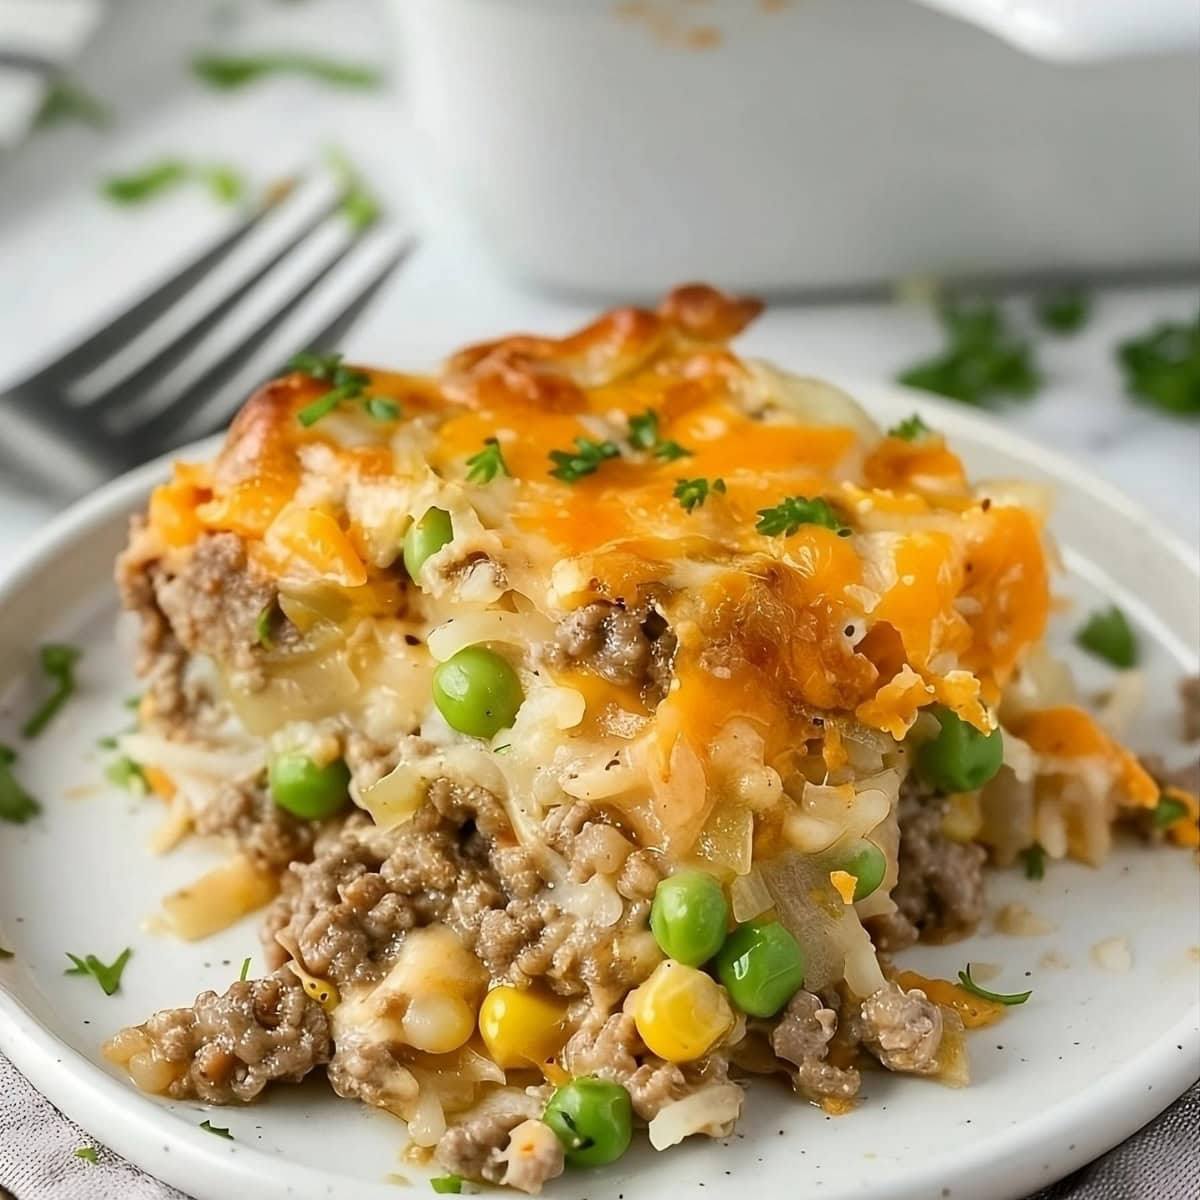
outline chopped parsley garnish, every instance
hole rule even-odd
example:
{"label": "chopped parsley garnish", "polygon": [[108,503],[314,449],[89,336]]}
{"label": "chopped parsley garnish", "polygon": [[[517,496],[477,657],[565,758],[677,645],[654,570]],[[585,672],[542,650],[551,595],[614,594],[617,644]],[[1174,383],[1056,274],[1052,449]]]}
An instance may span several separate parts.
{"label": "chopped parsley garnish", "polygon": [[54,686],[53,692],[26,722],[22,729],[23,736],[30,738],[39,735],[75,690],[74,667],[83,652],[78,648],[62,644],[46,644],[40,648],[40,658],[42,669]]}
{"label": "chopped parsley garnish", "polygon": [[677,481],[672,494],[689,514],[696,508],[703,505],[710,491],[722,494],[726,492],[726,484],[722,478],[716,478],[711,483],[705,478],[686,479],[682,478]]}
{"label": "chopped parsley garnish", "polygon": [[112,202],[123,205],[135,205],[147,202],[188,181],[195,180],[204,184],[216,200],[222,203],[233,203],[240,199],[246,190],[244,180],[234,167],[222,164],[193,165],[178,159],[167,159],[135,172],[120,176],[109,177],[102,183],[102,192]]}
{"label": "chopped parsley garnish", "polygon": [[983,405],[1000,396],[1029,397],[1039,388],[1041,379],[1030,345],[1013,334],[1006,326],[1000,309],[992,303],[974,306],[946,305],[939,314],[947,337],[947,346],[941,353],[902,372],[897,378],[903,384],[971,404]]}
{"label": "chopped parsley garnish", "polygon": [[135,795],[144,796],[149,793],[150,788],[140,765],[130,757],[121,754],[105,771],[105,778],[114,785]]}
{"label": "chopped parsley garnish", "polygon": [[979,986],[971,977],[971,966],[969,962],[965,970],[960,970],[958,974],[960,984],[966,990],[984,999],[1007,1006],[1015,1006],[1025,1003],[1032,994],[1032,989],[1021,993],[1003,994],[989,991]]}
{"label": "chopped parsley garnish", "polygon": [[245,192],[245,182],[240,173],[230,166],[220,164],[197,168],[197,175],[208,187],[212,195],[219,203],[232,204],[240,200]]}
{"label": "chopped parsley garnish", "polygon": [[136,711],[140,706],[143,697],[140,694],[127,697],[123,702],[126,708]]}
{"label": "chopped parsley garnish", "polygon": [[0,946],[0,960],[8,960],[14,958],[14,952]]}
{"label": "chopped parsley garnish", "polygon": [[1134,666],[1138,657],[1138,649],[1135,636],[1121,610],[1114,605],[1108,609],[1094,612],[1076,634],[1075,642],[1087,651],[1119,668],[1125,669]]}
{"label": "chopped parsley garnish", "polygon": [[919,414],[913,413],[910,417],[906,418],[886,431],[888,436],[911,442],[917,441],[930,434],[932,430],[925,424]]}
{"label": "chopped parsley garnish", "polygon": [[239,981],[245,981],[248,977],[249,970],[251,965],[251,958],[249,956],[243,960],[239,977]]}
{"label": "chopped parsley garnish", "polygon": [[108,178],[103,185],[104,194],[115,203],[129,205],[143,203],[180,184],[188,177],[188,166],[180,160],[165,160],[136,172]]}
{"label": "chopped parsley garnish", "polygon": [[827,501],[822,498],[809,499],[801,496],[787,497],[776,506],[758,511],[759,518],[755,529],[768,536],[791,536],[804,524],[815,524],[837,532],[839,536],[849,536],[852,531],[843,524]]}
{"label": "chopped parsley garnish", "polygon": [[282,52],[269,52],[255,55],[223,55],[208,53],[196,55],[191,64],[193,74],[209,86],[222,90],[236,90],[272,75],[302,76],[339,87],[368,89],[378,87],[382,81],[382,73],[373,67],[311,54]]}
{"label": "chopped parsley garnish", "polygon": [[75,121],[98,129],[108,127],[112,122],[112,113],[103,102],[79,86],[60,80],[53,84],[46,93],[34,122],[34,128],[44,129],[70,121]]}
{"label": "chopped parsley garnish", "polygon": [[658,440],[658,414],[651,409],[641,414],[630,416],[628,420],[630,444],[638,449],[649,451],[653,449]]}
{"label": "chopped parsley garnish", "polygon": [[40,812],[40,806],[36,800],[25,791],[13,774],[11,768],[17,758],[16,752],[6,745],[0,744],[0,819],[18,824],[24,823]]}
{"label": "chopped parsley garnish", "polygon": [[255,633],[258,644],[265,649],[270,649],[274,646],[273,631],[274,624],[279,611],[277,603],[273,601],[263,607],[258,614],[255,621]]}
{"label": "chopped parsley garnish", "polygon": [[1035,881],[1043,879],[1045,874],[1045,850],[1039,843],[1035,843],[1021,851],[1020,857],[1022,861],[1026,878]]}
{"label": "chopped parsley garnish", "polygon": [[65,955],[73,962],[74,966],[64,971],[65,975],[89,975],[95,978],[105,995],[111,996],[118,990],[124,969],[132,953],[132,949],[127,947],[112,964],[106,965],[95,956],[90,954],[82,958],[69,952]]}
{"label": "chopped parsley garnish", "polygon": [[378,421],[396,421],[402,414],[402,408],[398,402],[390,398],[375,396],[370,396],[365,400],[364,407],[369,416]]}
{"label": "chopped parsley garnish", "polygon": [[554,477],[568,483],[573,483],[585,476],[595,473],[604,460],[619,457],[619,448],[612,442],[607,440],[599,442],[580,436],[574,439],[575,451],[554,450],[548,454],[555,466],[549,473]]}
{"label": "chopped parsley garnish", "polygon": [[655,457],[664,461],[675,461],[681,458],[691,456],[692,452],[673,440],[664,440],[659,437],[659,418],[657,413],[652,410],[629,417],[629,440],[631,445],[637,449],[649,452]]}
{"label": "chopped parsley garnish", "polygon": [[292,357],[286,365],[287,369],[301,373],[318,382],[331,384],[330,390],[299,410],[296,415],[300,424],[307,428],[317,423],[344,402],[353,401],[361,403],[365,412],[375,420],[396,420],[401,414],[400,405],[393,399],[365,394],[371,379],[366,372],[344,365],[341,353],[322,354],[311,352],[303,352]]}
{"label": "chopped parsley garnish", "polygon": [[1200,414],[1200,313],[1192,323],[1162,322],[1142,336],[1122,342],[1117,349],[1118,360],[1124,371],[1127,391],[1137,399],[1169,412],[1180,414]]}
{"label": "chopped parsley garnish", "polygon": [[1189,808],[1187,804],[1177,797],[1164,793],[1160,797],[1156,806],[1152,811],[1152,821],[1155,829],[1164,830],[1189,815]]}
{"label": "chopped parsley garnish", "polygon": [[1077,288],[1063,288],[1048,292],[1037,298],[1034,307],[1036,318],[1043,327],[1057,334],[1072,334],[1083,328],[1090,316],[1090,300],[1086,293]]}
{"label": "chopped parsley garnish", "polygon": [[484,448],[465,461],[468,468],[467,481],[475,483],[490,483],[499,473],[507,477],[511,474],[503,457],[500,445],[495,437],[485,438]]}
{"label": "chopped parsley garnish", "polygon": [[210,1121],[207,1119],[200,1123],[199,1128],[213,1135],[229,1140],[235,1140],[228,1127],[219,1127],[212,1125]]}
{"label": "chopped parsley garnish", "polygon": [[344,152],[336,148],[329,151],[327,156],[330,166],[339,179],[344,190],[339,210],[355,232],[361,232],[373,225],[382,214],[382,205],[365,182],[361,173]]}
{"label": "chopped parsley garnish", "polygon": [[448,1175],[430,1178],[431,1189],[438,1194],[460,1194],[462,1190],[462,1178],[455,1174],[446,1174]]}
{"label": "chopped parsley garnish", "polygon": [[98,1152],[94,1147],[88,1146],[76,1148],[73,1152],[73,1156],[94,1165],[98,1162]]}
{"label": "chopped parsley garnish", "polygon": [[692,456],[692,452],[673,440],[663,440],[656,443],[653,450],[654,457],[666,461],[675,461],[681,458]]}

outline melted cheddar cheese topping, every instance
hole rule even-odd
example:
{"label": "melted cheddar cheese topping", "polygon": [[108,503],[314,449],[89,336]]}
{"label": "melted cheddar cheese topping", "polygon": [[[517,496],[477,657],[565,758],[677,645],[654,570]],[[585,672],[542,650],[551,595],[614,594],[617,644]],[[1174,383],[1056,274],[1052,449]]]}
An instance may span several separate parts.
{"label": "melted cheddar cheese topping", "polygon": [[[762,742],[762,761],[783,774],[809,753],[836,765],[847,761],[842,735],[863,727],[902,740],[923,707],[942,702],[981,730],[1026,650],[1042,638],[1050,604],[1040,514],[969,486],[960,461],[936,433],[911,441],[882,434],[849,397],[826,384],[793,377],[731,353],[726,342],[757,314],[758,304],[692,285],[678,289],[656,311],[620,308],[567,338],[511,337],[463,350],[428,378],[370,369],[363,394],[393,400],[400,416],[378,420],[353,398],[307,428],[296,416],[330,387],[299,372],[265,385],[245,406],[212,465],[181,464],[150,501],[149,533],[164,554],[183,550],[210,531],[233,531],[246,541],[252,561],[278,581],[291,618],[306,604],[345,622],[420,616],[427,627],[471,611],[534,612],[552,624],[592,600],[655,609],[677,638],[668,694],[649,708],[635,688],[603,680],[584,663],[538,675],[583,696],[584,717],[566,737],[643,739],[646,773],[661,781],[688,778],[701,795],[684,812],[650,821],[690,842],[708,822],[718,790],[713,749],[732,726],[749,728]],[[452,514],[455,540],[431,561],[436,568],[418,596],[399,562],[405,530],[433,506]],[[758,530],[759,513],[794,497],[825,500],[843,529],[804,523],[773,536]],[[554,476],[552,453],[605,445],[595,469],[570,482]],[[489,481],[468,479],[468,460],[495,440],[506,468]],[[708,481],[707,497],[689,511],[675,493],[682,479]]]}

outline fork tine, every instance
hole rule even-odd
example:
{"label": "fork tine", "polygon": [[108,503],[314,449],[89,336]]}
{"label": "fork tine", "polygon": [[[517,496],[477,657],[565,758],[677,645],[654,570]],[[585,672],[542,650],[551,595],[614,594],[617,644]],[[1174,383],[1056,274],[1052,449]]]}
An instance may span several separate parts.
{"label": "fork tine", "polygon": [[219,262],[253,230],[264,215],[286,200],[286,195],[240,216],[232,228],[222,230],[213,242],[211,238],[182,269],[175,269],[169,277],[114,318],[105,320],[102,327],[57,357],[25,381],[27,387],[52,386],[61,391],[72,377],[91,368],[113,352],[114,348],[133,338],[167,306],[175,302],[197,284]]}
{"label": "fork tine", "polygon": [[395,230],[379,229],[368,232],[291,315],[259,347],[249,361],[221,379],[203,380],[172,409],[170,413],[192,410],[182,423],[172,431],[171,444],[177,445],[194,439],[221,427],[256,386],[278,374],[282,364],[296,352],[316,344],[330,344],[330,338],[349,327],[411,252],[416,240]]}
{"label": "fork tine", "polygon": [[[248,391],[277,369],[280,363],[304,345],[307,332],[326,323],[307,314],[329,294],[337,295],[337,314],[354,303],[367,287],[389,274],[402,258],[407,242],[396,248],[396,235],[385,229],[347,240],[318,256],[315,269],[293,272],[301,277],[287,281],[270,280],[260,291],[276,291],[266,304],[257,293],[259,315],[247,319],[236,309],[226,321],[236,330],[232,341],[222,342],[217,350],[158,381],[153,390],[153,400],[137,407],[144,414],[153,402],[156,414],[134,432],[138,439],[185,441],[223,422]],[[239,354],[253,345],[254,353],[246,366],[235,364]],[[270,357],[271,349],[280,346],[277,358]],[[223,385],[223,380],[234,380],[236,387]]]}
{"label": "fork tine", "polygon": [[230,307],[246,294],[325,219],[342,199],[345,186],[322,174],[294,190],[289,200],[263,216],[253,238],[243,238],[243,244],[230,250],[196,285],[155,316],[124,345],[115,346],[111,354],[69,387],[68,398],[74,403],[98,410],[124,404],[145,380],[164,371],[196,345]]}

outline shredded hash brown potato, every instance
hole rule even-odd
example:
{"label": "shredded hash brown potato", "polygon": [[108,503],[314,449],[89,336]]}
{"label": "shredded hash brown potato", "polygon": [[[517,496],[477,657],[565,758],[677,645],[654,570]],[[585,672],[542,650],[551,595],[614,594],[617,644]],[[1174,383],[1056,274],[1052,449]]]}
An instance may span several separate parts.
{"label": "shredded hash brown potato", "polygon": [[890,956],[916,940],[964,937],[984,915],[983,866],[1031,854],[1101,863],[1117,821],[1137,816],[1188,846],[1198,807],[1182,791],[1162,810],[1160,785],[1082,704],[1042,644],[1052,597],[1044,495],[1020,484],[973,486],[943,436],[922,426],[885,433],[841,390],[736,356],[728,344],[761,308],[693,284],[674,290],[655,311],[619,308],[569,337],[512,336],[459,351],[432,377],[356,368],[310,355],[248,400],[212,463],[179,463],[134,524],[117,572],[125,604],[141,621],[139,729],[121,742],[171,809],[158,849],[196,832],[223,836],[238,857],[166,901],[179,934],[197,938],[263,904],[267,973],[118,1033],[109,1053],[146,1090],[229,1103],[322,1068],[336,1092],[397,1114],[448,1173],[535,1193],[564,1170],[617,1158],[637,1128],[661,1151],[692,1135],[726,1137],[742,1114],[746,1073],[777,1074],[829,1114],[849,1109],[868,1065],[961,1085],[968,1079],[965,1030],[995,1022],[1013,1002],[896,970]]}

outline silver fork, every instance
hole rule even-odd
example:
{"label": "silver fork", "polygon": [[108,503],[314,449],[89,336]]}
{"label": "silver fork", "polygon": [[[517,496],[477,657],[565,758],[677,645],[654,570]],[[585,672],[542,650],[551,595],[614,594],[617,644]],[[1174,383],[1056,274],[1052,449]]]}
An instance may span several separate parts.
{"label": "silver fork", "polygon": [[331,349],[411,250],[414,238],[387,220],[359,230],[339,211],[346,186],[324,173],[302,180],[243,218],[167,280],[96,332],[0,396],[0,439],[12,465],[62,495],[80,495],[123,470],[221,427],[255,386],[272,375],[299,349]]}

